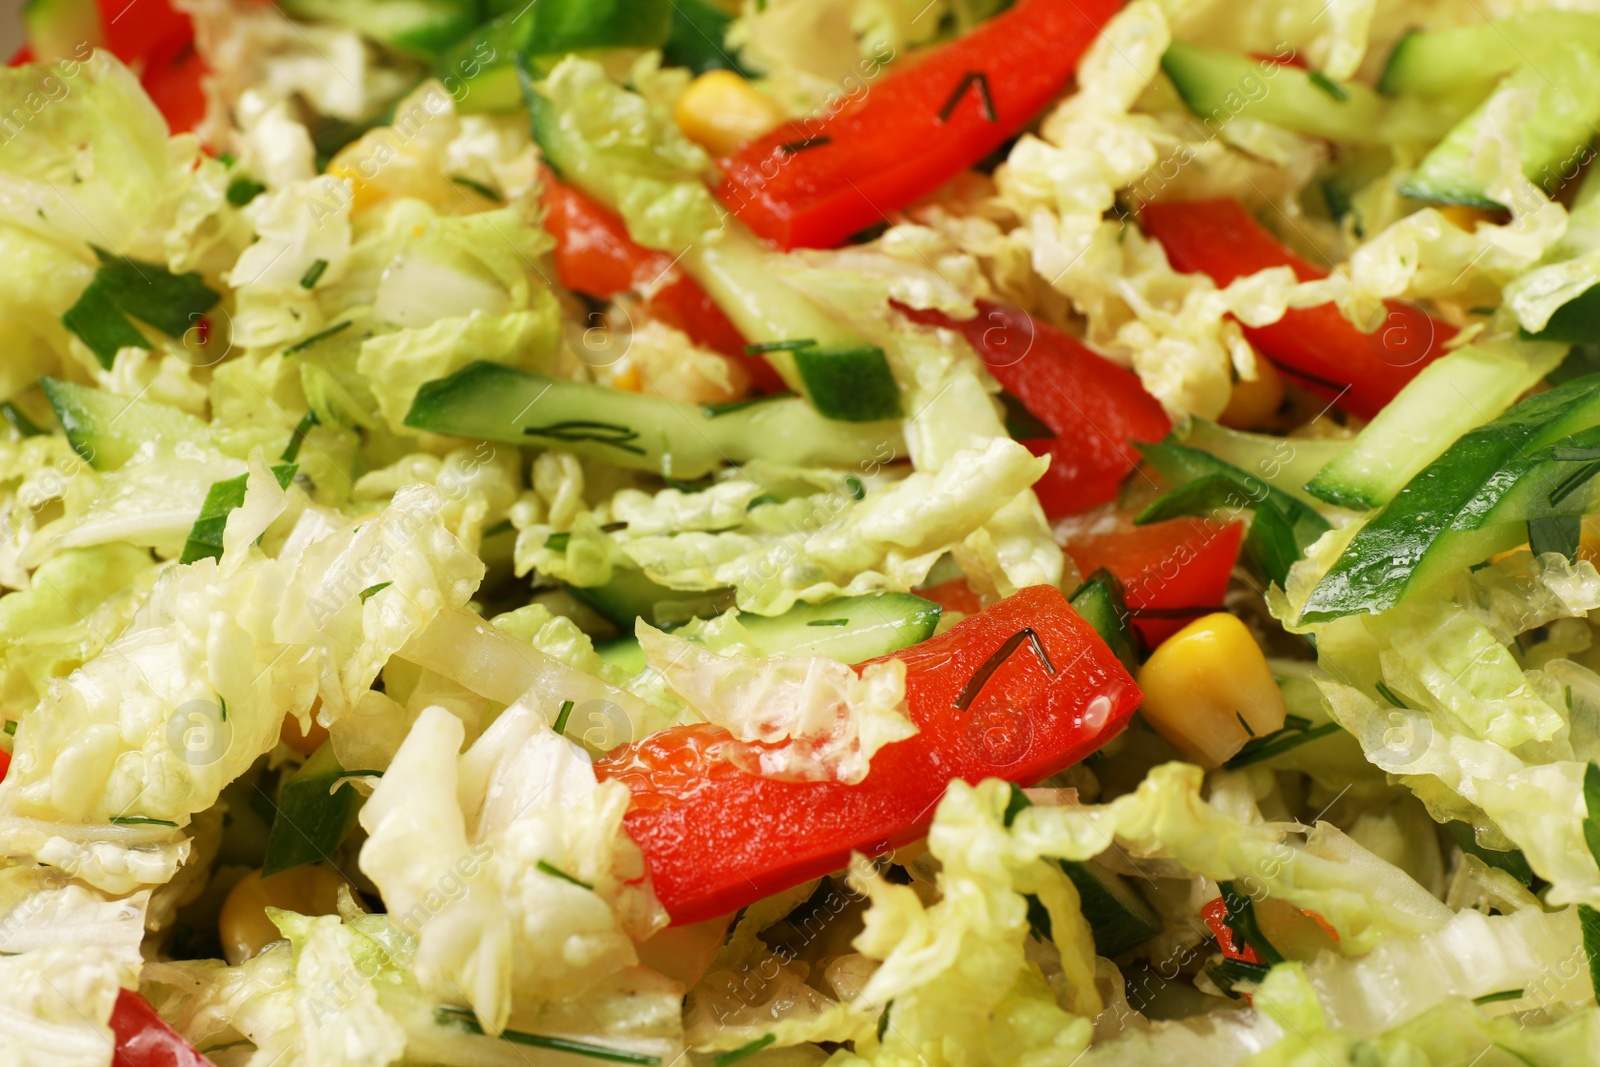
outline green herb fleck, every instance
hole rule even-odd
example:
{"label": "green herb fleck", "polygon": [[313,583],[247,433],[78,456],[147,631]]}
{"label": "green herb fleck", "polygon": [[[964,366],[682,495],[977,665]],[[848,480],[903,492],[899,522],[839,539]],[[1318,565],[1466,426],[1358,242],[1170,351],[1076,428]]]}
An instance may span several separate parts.
{"label": "green herb fleck", "polygon": [[717,1067],[726,1067],[772,1045],[776,1040],[776,1034],[769,1033],[744,1045],[715,1057],[712,1063]]}
{"label": "green herb fleck", "polygon": [[853,475],[846,477],[845,482],[846,489],[849,494],[855,501],[859,502],[863,500],[866,494],[865,488],[860,479]]}
{"label": "green herb fleck", "polygon": [[578,879],[542,859],[536,862],[537,869],[546,874],[593,892],[593,886]]}
{"label": "green herb fleck", "polygon": [[1393,707],[1411,710],[1382,680],[1375,682],[1375,690]]}
{"label": "green herb fleck", "polygon": [[816,346],[817,342],[813,339],[796,339],[768,342],[747,344],[744,351],[748,355],[760,355],[768,352],[783,351],[797,351]]}
{"label": "green herb fleck", "polygon": [[1348,92],[1340,85],[1319,71],[1310,71],[1307,79],[1316,87],[1338,102],[1346,102],[1349,98]]}
{"label": "green herb fleck", "polygon": [[1255,738],[1256,736],[1255,732],[1249,723],[1237,708],[1235,712],[1236,718],[1248,737]]}
{"label": "green herb fleck", "polygon": [[362,590],[359,596],[360,602],[364,603],[373,596],[384,589],[392,585],[392,581],[385,581],[374,585]]}
{"label": "green herb fleck", "polygon": [[826,619],[814,620],[807,622],[806,626],[821,627],[842,627],[848,625],[849,620],[845,618],[838,618],[834,619]]}
{"label": "green herb fleck", "polygon": [[504,199],[498,191],[485,184],[463,176],[452,176],[448,179],[456,185],[469,190],[495,203],[504,203]]}
{"label": "green herb fleck", "polygon": [[554,724],[553,728],[556,733],[563,735],[571,712],[574,706],[574,701],[568,699],[563,701]]}
{"label": "green herb fleck", "polygon": [[324,329],[285,349],[283,354],[287,356],[301,353],[348,328],[352,323],[346,320]]}
{"label": "green herb fleck", "polygon": [[109,821],[115,825],[131,826],[146,825],[157,825],[176,828],[177,824],[172,821],[161,819],[139,816],[113,816]]}
{"label": "green herb fleck", "polygon": [[778,400],[791,398],[797,395],[790,391],[783,391],[734,401],[703,404],[700,408],[707,418],[714,418],[747,409],[754,406]]}
{"label": "green herb fleck", "polygon": [[1516,1000],[1521,999],[1524,995],[1524,989],[1519,988],[1486,994],[1472,999],[1475,1005],[1484,1005],[1492,1003]]}
{"label": "green herb fleck", "polygon": [[[614,1062],[640,1065],[644,1067],[659,1067],[661,1060],[659,1056],[622,1050],[569,1039],[530,1034],[518,1031],[506,1030],[498,1038],[509,1043],[570,1053]],[[436,1021],[441,1025],[453,1025],[478,1035],[484,1035],[484,1030],[474,1014],[467,1010],[453,1007],[440,1007],[436,1013]]]}
{"label": "green herb fleck", "polygon": [[266,191],[266,186],[258,181],[247,176],[242,175],[233,178],[227,188],[225,196],[229,204],[235,207],[242,207],[250,203],[258,196]]}
{"label": "green herb fleck", "polygon": [[552,551],[563,552],[567,549],[571,535],[568,531],[550,534],[546,539],[544,547]]}
{"label": "green herb fleck", "polygon": [[1270,966],[1285,962],[1285,958],[1268,940],[1258,924],[1250,895],[1240,892],[1232,881],[1224,881],[1219,884],[1226,910],[1224,925],[1232,932],[1239,943],[1253,950],[1266,966]]}
{"label": "green herb fleck", "polygon": [[315,260],[302,277],[299,284],[306,289],[313,289],[323,275],[329,265],[327,261],[319,258]]}
{"label": "green herb fleck", "polygon": [[888,1029],[890,1021],[890,1014],[893,1004],[893,999],[889,999],[880,1015],[876,1028],[876,1040],[881,1044]]}

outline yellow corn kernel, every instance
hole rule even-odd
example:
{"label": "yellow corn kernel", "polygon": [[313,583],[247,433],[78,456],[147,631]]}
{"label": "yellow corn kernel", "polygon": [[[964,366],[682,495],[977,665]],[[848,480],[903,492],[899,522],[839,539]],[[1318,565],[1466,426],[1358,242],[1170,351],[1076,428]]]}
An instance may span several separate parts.
{"label": "yellow corn kernel", "polygon": [[328,740],[329,735],[328,730],[317,721],[316,716],[320,706],[320,701],[310,709],[311,725],[309,733],[303,733],[297,717],[292,715],[286,716],[280,731],[280,740],[291,748],[305,755],[309,756]]}
{"label": "yellow corn kernel", "polygon": [[259,870],[250,872],[231,889],[222,906],[218,921],[220,938],[228,963],[235,965],[258,954],[267,944],[280,939],[282,935],[268,917],[265,908],[273,907],[306,915],[336,914],[338,887],[348,884],[336,871],[310,864],[263,878]]}
{"label": "yellow corn kernel", "polygon": [[1474,232],[1478,223],[1492,223],[1496,221],[1495,213],[1466,205],[1452,205],[1438,206],[1439,213],[1456,227],[1468,232]]}
{"label": "yellow corn kernel", "polygon": [[639,392],[642,388],[641,370],[637,364],[630,361],[615,374],[610,383],[611,387],[620,390]]}
{"label": "yellow corn kernel", "polygon": [[1194,762],[1206,767],[1216,767],[1237,753],[1254,736],[1262,736],[1283,728],[1286,712],[1285,702],[1260,648],[1242,622],[1228,613],[1214,613],[1195,621],[1160,645],[1140,670],[1139,683],[1145,697],[1140,713],[1155,731]]}
{"label": "yellow corn kernel", "polygon": [[327,174],[334,177],[346,179],[350,183],[352,196],[350,206],[350,212],[352,216],[359,214],[381,201],[384,195],[373,183],[366,181],[353,167],[335,159],[326,169]]}
{"label": "yellow corn kernel", "polygon": [[674,113],[677,124],[687,137],[718,156],[730,153],[746,142],[762,136],[783,123],[785,116],[777,104],[736,73],[726,70],[712,70],[698,76],[678,99]]}
{"label": "yellow corn kernel", "polygon": [[1220,424],[1233,429],[1250,430],[1262,426],[1276,414],[1282,405],[1285,393],[1282,377],[1270,361],[1258,355],[1256,359],[1256,380],[1240,380],[1234,384],[1227,406],[1217,420]]}

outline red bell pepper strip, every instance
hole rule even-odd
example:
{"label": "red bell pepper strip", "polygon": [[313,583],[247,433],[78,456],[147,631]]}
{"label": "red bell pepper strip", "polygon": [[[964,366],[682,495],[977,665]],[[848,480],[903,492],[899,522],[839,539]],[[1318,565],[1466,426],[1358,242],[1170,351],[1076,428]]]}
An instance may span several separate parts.
{"label": "red bell pepper strip", "polygon": [[2,782],[8,773],[12,760],[12,754],[0,748],[0,780]]}
{"label": "red bell pepper strip", "polygon": [[949,780],[1001,777],[1027,786],[1082,759],[1120,731],[1142,698],[1136,684],[1094,631],[1052,586],[1022,590],[924,643],[894,654],[907,664],[906,698],[919,733],[876,752],[867,779],[854,786],[831,782],[785,782],[749,775],[718,755],[731,735],[720,727],[700,725],[672,728],[616,750],[594,765],[598,778],[624,781],[634,794],[624,825],[647,859],[655,892],[676,924],[711,918],[843,867],[852,851],[877,856],[923,836]]}
{"label": "red bell pepper strip", "polygon": [[754,231],[783,248],[830,247],[928,193],[981,160],[1013,136],[1068,86],[1083,52],[1122,5],[1122,0],[1022,0],[955,41],[892,70],[863,90],[858,100],[828,114],[786,124],[717,161],[725,175],[717,194]]}
{"label": "red bell pepper strip", "polygon": [[1202,907],[1202,918],[1217,940],[1219,948],[1225,958],[1247,963],[1258,964],[1262,962],[1255,950],[1248,945],[1236,942],[1234,931],[1227,925],[1228,911],[1225,899],[1219,896]]}
{"label": "red bell pepper strip", "polygon": [[761,393],[782,392],[788,387],[765,360],[745,356],[746,339],[695,280],[675,268],[672,255],[638,245],[630,236],[622,219],[569,185],[563,184],[547,168],[543,174],[543,203],[546,210],[545,226],[556,242],[554,257],[558,275],[564,287],[598,299],[609,299],[623,292],[641,292],[651,315],[688,335],[696,344],[728,356],[746,372]]}
{"label": "red bell pepper strip", "polygon": [[1171,423],[1159,402],[1145,391],[1136,375],[1112,363],[1062,331],[1016,308],[980,301],[976,318],[958,321],[937,311],[904,310],[914,321],[955,329],[966,338],[1004,389],[1054,432],[1054,437],[1021,441],[1036,455],[1049,455],[1051,468],[1033,487],[1046,513],[1051,518],[1078,513],[1113,500],[1121,484],[1141,459],[1130,442],[1156,442],[1170,433]]}
{"label": "red bell pepper strip", "polygon": [[[1289,311],[1276,323],[1262,327],[1244,327],[1245,337],[1271,361],[1319,395],[1361,418],[1372,418],[1433,359],[1440,355],[1457,329],[1404,302],[1387,301],[1388,319],[1373,334],[1362,333],[1331,304]],[[1205,273],[1219,286],[1269,267],[1289,266],[1300,281],[1318,280],[1329,274],[1289,251],[1236,200],[1147,203],[1140,212],[1142,229],[1161,243],[1174,269],[1186,273]]]}
{"label": "red bell pepper strip", "polygon": [[119,994],[109,1023],[116,1041],[112,1067],[213,1067],[211,1061],[196,1050],[158,1015],[148,1001],[135,992],[124,989]]}
{"label": "red bell pepper strip", "polygon": [[143,86],[153,102],[167,120],[169,128],[174,134],[195,130],[205,116],[208,105],[201,85],[208,68],[191,43],[171,57],[153,61],[146,66],[141,79]]}
{"label": "red bell pepper strip", "polygon": [[1222,524],[1206,519],[1181,518],[1139,526],[1126,525],[1107,531],[1071,537],[1064,548],[1085,576],[1103,567],[1121,580],[1134,625],[1148,646],[1154,647],[1198,617],[1220,610],[1239,551],[1244,526],[1238,522]]}

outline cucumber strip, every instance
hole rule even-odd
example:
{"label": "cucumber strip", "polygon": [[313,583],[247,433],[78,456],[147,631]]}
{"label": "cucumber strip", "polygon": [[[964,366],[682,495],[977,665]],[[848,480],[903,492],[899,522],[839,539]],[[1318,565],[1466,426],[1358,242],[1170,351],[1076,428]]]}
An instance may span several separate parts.
{"label": "cucumber strip", "polygon": [[1357,533],[1311,593],[1299,619],[1310,624],[1361,612],[1378,613],[1396,605],[1410,592],[1526,541],[1526,523],[1533,519],[1583,514],[1594,506],[1596,462],[1580,458],[1600,443],[1600,375],[1587,375],[1522,401],[1497,419],[1464,435],[1417,475]]}
{"label": "cucumber strip", "polygon": [[623,466],[684,480],[695,479],[725,464],[761,459],[800,466],[847,466],[904,453],[900,426],[897,422],[843,424],[826,420],[801,398],[780,399],[709,417],[697,406],[479,361],[421,388],[406,419],[407,426],[457,436],[545,448],[556,447]]}
{"label": "cucumber strip", "polygon": [[1174,41],[1162,56],[1162,66],[1186,105],[1215,133],[1236,117],[1248,117],[1302,133],[1348,143],[1381,145],[1401,141],[1430,142],[1445,132],[1467,109],[1456,101],[1429,101],[1425,108],[1412,101],[1389,101],[1367,86],[1354,83],[1333,84],[1323,75],[1258,59],[1242,53],[1199,46]]}
{"label": "cucumber strip", "polygon": [[90,387],[45,377],[39,381],[69,441],[77,452],[97,470],[113,470],[122,466],[147,441],[163,441],[174,444],[185,441],[206,442],[212,438],[207,424],[184,411],[156,402],[128,398]]}
{"label": "cucumber strip", "polygon": [[704,591],[675,590],[659,585],[637,570],[618,570],[610,582],[600,586],[584,587],[566,586],[569,593],[617,626],[624,633],[632,634],[636,618],[643,618],[657,627],[682,624],[691,618],[717,616],[733,605],[732,591],[727,589]]}
{"label": "cucumber strip", "polygon": [[1273,487],[1315,506],[1318,500],[1303,488],[1317,473],[1351,448],[1354,439],[1285,438],[1234,430],[1204,419],[1191,418],[1182,444],[1205,452],[1249,474],[1254,475]]}
{"label": "cucumber strip", "polygon": [[1537,346],[1498,342],[1464,347],[1429,364],[1363,429],[1350,449],[1322,469],[1305,486],[1310,493],[1329,504],[1365,511],[1386,504],[1419,472],[1440,456],[1458,438],[1501,414],[1559,364],[1566,352],[1558,345]]}
{"label": "cucumber strip", "polygon": [[[1585,176],[1569,210],[1567,229],[1564,235],[1546,255],[1541,266],[1564,265],[1600,250],[1600,180],[1592,167]],[[1574,345],[1600,343],[1600,284],[1593,284],[1558,308],[1537,333],[1522,331],[1523,339],[1550,341]],[[1535,268],[1532,274],[1541,274],[1540,268]]]}
{"label": "cucumber strip", "polygon": [[1175,488],[1149,505],[1134,520],[1140,525],[1187,515],[1209,515],[1220,510],[1229,514],[1251,509],[1254,514],[1243,548],[1247,561],[1262,583],[1286,586],[1289,567],[1304,554],[1305,550],[1331,528],[1327,521],[1303,501],[1238,468],[1207,454],[1178,444],[1170,437],[1158,445],[1137,445],[1147,461]]}
{"label": "cucumber strip", "polygon": [[664,63],[685,67],[698,74],[717,69],[728,69],[747,77],[752,75],[740,65],[735,55],[736,50],[726,44],[727,29],[734,19],[732,15],[706,0],[672,0],[671,31],[662,51]]}
{"label": "cucumber strip", "polygon": [[[869,422],[902,416],[898,387],[884,353],[779,277],[774,269],[779,257],[735,218],[727,216],[715,241],[701,241],[679,253],[676,264],[700,284],[751,344],[777,371],[790,388],[806,396],[823,416],[841,421]],[[533,135],[549,163],[564,179],[613,210],[619,210],[602,162],[589,157],[584,145],[565,135],[552,103],[529,82],[524,87]]]}
{"label": "cucumber strip", "polygon": [[1407,93],[1438,95],[1460,91],[1498,78],[1529,61],[1537,61],[1558,42],[1570,42],[1600,50],[1600,16],[1576,11],[1541,11],[1521,14],[1483,25],[1406,34],[1395,47],[1379,80],[1379,91],[1389,96]]}
{"label": "cucumber strip", "polygon": [[[1522,139],[1520,157],[1524,175],[1535,182],[1546,172],[1554,173],[1586,150],[1600,121],[1600,95],[1591,90],[1600,80],[1600,53],[1568,43],[1553,46],[1539,62],[1522,66],[1502,83],[1502,89],[1533,90],[1538,98],[1531,118],[1521,126]],[[1487,102],[1462,120],[1434,147],[1401,186],[1400,193],[1414,198],[1494,209],[1508,206],[1492,199],[1471,166]]]}
{"label": "cucumber strip", "polygon": [[1383,180],[1394,166],[1393,152],[1385,145],[1361,149],[1328,168],[1317,181],[1330,217],[1338,223],[1350,218],[1353,231],[1358,238],[1366,235],[1368,218],[1377,215],[1382,209],[1382,200],[1392,194]]}
{"label": "cucumber strip", "polygon": [[288,14],[301,18],[335,22],[416,58],[430,60],[436,58],[442,49],[457,41],[472,30],[477,21],[477,5],[469,0],[282,0],[282,7]]}
{"label": "cucumber strip", "polygon": [[1106,569],[1101,568],[1089,576],[1069,598],[1069,603],[1096,631],[1108,647],[1131,673],[1136,673],[1139,661],[1139,644],[1136,632],[1130,625],[1131,615],[1124,598],[1121,582]]}
{"label": "cucumber strip", "polygon": [[[798,604],[782,615],[767,617],[742,613],[738,619],[761,655],[826,656],[851,665],[884,656],[919,643],[934,635],[942,611],[937,604],[908,593],[883,593],[833,599],[819,604]],[[595,646],[603,660],[637,674],[648,666],[636,639],[627,635]]]}
{"label": "cucumber strip", "polygon": [[334,784],[351,773],[340,767],[331,742],[325,742],[282,786],[275,807],[262,867],[262,876],[268,876],[303,865],[327,860],[354,827],[364,798],[349,784],[332,791]]}

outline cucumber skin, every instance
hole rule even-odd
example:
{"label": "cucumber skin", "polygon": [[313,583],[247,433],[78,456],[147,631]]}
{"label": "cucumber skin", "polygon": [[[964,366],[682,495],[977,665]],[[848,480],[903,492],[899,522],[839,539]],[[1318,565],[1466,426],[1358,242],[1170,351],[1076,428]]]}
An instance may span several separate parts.
{"label": "cucumber skin", "polygon": [[1078,614],[1093,627],[1107,646],[1131,674],[1137,674],[1139,659],[1139,639],[1130,624],[1131,614],[1124,599],[1121,582],[1106,569],[1102,568],[1089,576],[1068,599],[1069,603]]}
{"label": "cucumber skin", "polygon": [[[1540,67],[1525,66],[1508,77],[1501,87],[1534,88],[1540,98],[1533,122],[1524,123],[1521,162],[1524,176],[1536,182],[1540,174],[1586,153],[1596,124],[1600,122],[1600,99],[1585,88],[1600,83],[1600,54],[1569,45],[1552,51]],[[1464,118],[1428,154],[1399,188],[1400,195],[1422,200],[1496,210],[1509,207],[1494,200],[1467,170],[1487,101]]]}
{"label": "cucumber skin", "polygon": [[1600,49],[1600,17],[1584,12],[1547,10],[1516,15],[1489,24],[1428,32],[1412,31],[1400,39],[1391,53],[1378,83],[1378,91],[1388,97],[1409,93],[1440,95],[1494,80],[1527,61],[1536,60],[1552,42],[1571,41]]}
{"label": "cucumber skin", "polygon": [[[477,21],[477,4],[455,0],[336,0],[284,0],[283,6],[289,14],[299,17],[337,22],[418,59],[433,60],[445,49],[471,32]],[[404,9],[409,9],[410,18],[397,20],[393,16]]]}
{"label": "cucumber skin", "polygon": [[43,376],[40,384],[73,448],[97,470],[113,470],[123,465],[146,440],[166,440],[172,442],[209,440],[210,430],[204,422],[178,409],[149,401],[125,398],[96,389]]}
{"label": "cucumber skin", "polygon": [[1358,532],[1309,596],[1300,616],[1300,623],[1326,622],[1353,613],[1378,613],[1396,605],[1410,592],[1495,553],[1527,542],[1526,520],[1582,512],[1594,506],[1594,484],[1558,505],[1538,500],[1579,465],[1552,459],[1548,448],[1568,437],[1573,448],[1600,444],[1600,373],[1579,378],[1521,402],[1500,418],[1465,435],[1407,484],[1393,500]]}
{"label": "cucumber skin", "polygon": [[1535,333],[1521,332],[1525,340],[1551,341],[1566,344],[1592,344],[1600,342],[1600,284],[1587,289],[1560,307],[1553,313],[1543,329]]}
{"label": "cucumber skin", "polygon": [[1091,929],[1097,954],[1109,958],[1119,956],[1160,933],[1163,927],[1158,916],[1124,877],[1092,863],[1062,860],[1060,866],[1079,893],[1081,910]]}
{"label": "cucumber skin", "polygon": [[[1382,143],[1384,102],[1374,91],[1358,85],[1345,86],[1348,99],[1340,102],[1312,83],[1307,72],[1229,51],[1173,42],[1162,56],[1161,65],[1187,106],[1208,125],[1245,115],[1286,128],[1334,140]],[[1251,85],[1260,85],[1264,90],[1258,98],[1251,99]],[[1278,82],[1268,89],[1266,82]]]}
{"label": "cucumber skin", "polygon": [[[1368,510],[1387,504],[1411,479],[1462,436],[1498,416],[1560,363],[1562,352],[1553,346],[1532,361],[1515,352],[1502,355],[1490,346],[1468,346],[1446,355],[1423,369],[1362,431],[1349,450],[1318,472],[1306,485],[1307,491],[1324,502],[1356,510]],[[1430,427],[1426,434],[1418,434],[1418,427]],[[1467,403],[1454,403],[1457,396],[1467,399]]]}
{"label": "cucumber skin", "polygon": [[[931,638],[942,614],[939,605],[908,593],[883,593],[840,598],[818,604],[799,604],[783,615],[768,617],[745,614],[738,616],[758,651],[764,655],[826,655],[851,665],[884,656]],[[603,660],[636,674],[647,667],[636,638],[627,636],[600,643],[595,648]],[[858,612],[874,616],[867,627],[834,627],[808,626],[810,622]]]}

